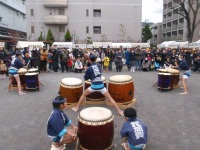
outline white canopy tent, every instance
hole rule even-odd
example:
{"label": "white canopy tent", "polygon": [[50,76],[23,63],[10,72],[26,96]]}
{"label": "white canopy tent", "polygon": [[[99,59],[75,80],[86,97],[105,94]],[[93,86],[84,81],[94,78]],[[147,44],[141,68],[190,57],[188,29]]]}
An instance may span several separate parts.
{"label": "white canopy tent", "polygon": [[162,43],[161,43],[159,48],[168,48],[170,44],[172,44],[176,42],[177,41],[166,41]]}
{"label": "white canopy tent", "polygon": [[5,42],[0,42],[0,47],[5,47]]}
{"label": "white canopy tent", "polygon": [[54,47],[55,45],[59,48],[72,48],[73,43],[71,42],[54,42],[53,45]]}
{"label": "white canopy tent", "polygon": [[189,42],[187,41],[183,42],[176,42],[168,45],[170,46],[167,47],[172,48],[178,48],[176,47],[188,48],[189,44]]}
{"label": "white canopy tent", "polygon": [[99,48],[103,46],[103,43],[101,42],[93,42],[93,47],[95,48]]}
{"label": "white canopy tent", "polygon": [[121,48],[119,47],[126,48],[131,48],[131,43],[112,43],[112,48]]}
{"label": "white canopy tent", "polygon": [[18,41],[17,46],[16,44],[16,48],[20,48],[29,47],[30,50],[37,49],[44,46],[44,43],[42,42],[37,41],[33,42],[29,41]]}
{"label": "white canopy tent", "polygon": [[131,43],[131,47],[135,47],[140,46],[142,48],[149,48],[150,46],[150,44],[148,43]]}
{"label": "white canopy tent", "polygon": [[189,43],[189,48],[200,48],[200,40],[196,41],[198,42]]}
{"label": "white canopy tent", "polygon": [[103,42],[102,45],[103,43],[103,48],[107,48],[108,46],[111,47],[112,47],[112,42]]}

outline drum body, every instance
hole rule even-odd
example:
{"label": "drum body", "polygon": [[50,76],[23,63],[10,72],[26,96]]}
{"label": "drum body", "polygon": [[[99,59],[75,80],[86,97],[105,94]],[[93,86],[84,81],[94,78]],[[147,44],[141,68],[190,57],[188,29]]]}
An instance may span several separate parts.
{"label": "drum body", "polygon": [[83,92],[82,80],[81,80],[77,78],[65,78],[61,80],[60,87],[60,95],[66,98],[67,98],[67,103],[75,103],[79,101],[79,99],[81,96]]}
{"label": "drum body", "polygon": [[111,149],[114,135],[114,121],[113,123],[114,116],[113,116],[111,111],[105,108],[99,107],[89,107],[91,108],[87,108],[81,111],[79,116],[78,119],[79,120],[78,125],[78,133],[80,145],[80,149],[85,150],[85,149],[90,150],[107,150]]}
{"label": "drum body", "polygon": [[25,74],[26,82],[26,89],[39,89],[39,86],[38,73],[27,73]]}
{"label": "drum body", "polygon": [[131,102],[133,100],[134,96],[134,85],[132,77],[128,75],[114,75],[116,76],[111,76],[109,80],[108,89],[109,92],[112,98],[118,103],[124,103]]}
{"label": "drum body", "polygon": [[177,86],[180,80],[180,74],[172,74],[172,78],[171,81],[173,86]]}
{"label": "drum body", "polygon": [[38,69],[36,68],[32,68],[27,71],[30,73],[38,73]]}
{"label": "drum body", "polygon": [[[99,92],[94,92],[92,93],[86,97],[86,99],[92,101],[90,100],[95,100],[100,101],[105,100],[105,98],[103,94]],[[85,89],[86,89],[91,86],[91,82],[92,81],[88,80],[86,81],[85,82]],[[107,87],[107,85],[105,77],[102,76],[101,78],[102,78],[104,85],[104,87]]]}
{"label": "drum body", "polygon": [[171,77],[172,77],[170,73],[158,73],[158,78],[157,87],[161,89],[170,89],[171,87]]}

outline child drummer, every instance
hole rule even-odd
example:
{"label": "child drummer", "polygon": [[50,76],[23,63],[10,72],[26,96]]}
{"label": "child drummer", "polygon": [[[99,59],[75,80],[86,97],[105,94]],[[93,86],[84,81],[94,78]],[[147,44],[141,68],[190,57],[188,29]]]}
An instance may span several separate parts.
{"label": "child drummer", "polygon": [[116,103],[110,95],[107,90],[104,86],[101,76],[101,69],[100,65],[96,63],[96,59],[97,57],[93,54],[90,55],[90,60],[91,66],[86,70],[84,78],[86,80],[91,80],[91,86],[84,91],[84,92],[80,98],[78,103],[76,107],[75,107],[71,109],[77,112],[82,102],[85,100],[86,96],[94,92],[101,92],[112,104],[120,115],[123,115],[123,111],[121,111]]}
{"label": "child drummer", "polygon": [[[52,141],[52,146],[51,150],[63,150],[65,149],[64,145],[67,144],[73,143],[77,141],[77,127],[74,125],[73,125],[71,121],[63,111],[66,107],[67,105],[66,100],[67,99],[61,96],[57,96],[53,101],[52,103],[53,107],[53,110],[50,116],[49,117],[47,124],[47,132],[48,136]],[[68,127],[71,126],[71,128],[65,128]]]}

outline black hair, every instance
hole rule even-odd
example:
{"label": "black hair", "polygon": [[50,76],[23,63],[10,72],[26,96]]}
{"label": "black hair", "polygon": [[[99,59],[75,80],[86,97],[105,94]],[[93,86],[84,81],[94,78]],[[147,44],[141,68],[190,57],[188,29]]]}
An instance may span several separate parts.
{"label": "black hair", "polygon": [[58,96],[53,100],[56,100],[58,103],[55,102],[53,101],[52,104],[54,108],[59,108],[61,104],[64,104],[64,102],[59,103],[59,100],[60,101],[64,101],[62,100],[66,99],[62,96]]}
{"label": "black hair", "polygon": [[137,117],[137,113],[135,109],[130,107],[131,108],[126,108],[124,111],[124,116],[128,118],[135,119]]}
{"label": "black hair", "polygon": [[90,60],[93,62],[95,62],[97,57],[96,56],[92,54],[91,56],[90,54]]}

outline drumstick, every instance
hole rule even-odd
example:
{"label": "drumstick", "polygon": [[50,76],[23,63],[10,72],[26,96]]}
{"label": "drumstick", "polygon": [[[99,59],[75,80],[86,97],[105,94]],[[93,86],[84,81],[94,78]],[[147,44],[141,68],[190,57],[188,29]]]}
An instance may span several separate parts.
{"label": "drumstick", "polygon": [[29,60],[26,66],[27,68],[30,62],[30,60]]}

